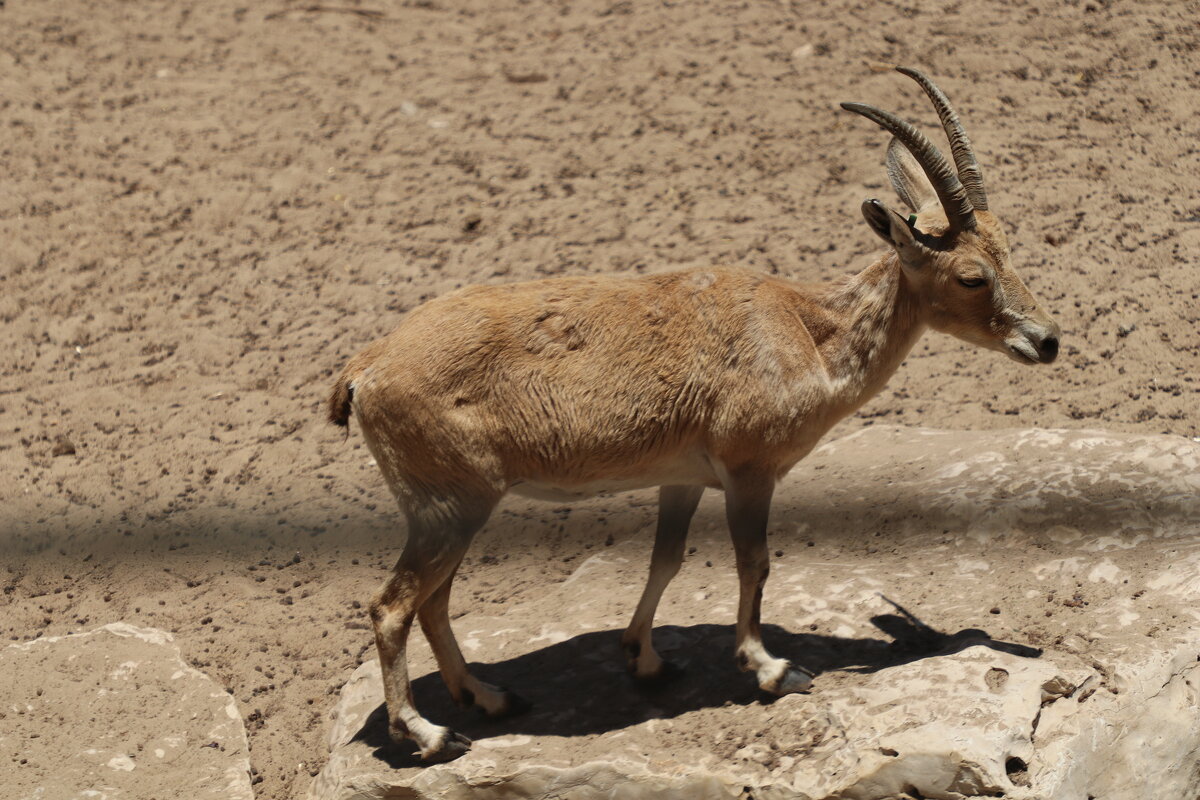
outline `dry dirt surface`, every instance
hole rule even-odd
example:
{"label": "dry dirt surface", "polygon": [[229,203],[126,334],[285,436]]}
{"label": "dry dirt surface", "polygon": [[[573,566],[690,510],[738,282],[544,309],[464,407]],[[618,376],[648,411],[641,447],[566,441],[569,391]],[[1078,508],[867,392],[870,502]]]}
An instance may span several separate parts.
{"label": "dry dirt surface", "polygon": [[[1017,268],[1063,326],[1063,354],[1054,366],[1031,369],[933,333],[920,342],[887,389],[835,436],[878,421],[946,429],[1081,427],[1198,437],[1200,175],[1200,2],[705,2],[451,0],[187,3],[8,0],[0,6],[0,540],[0,632],[14,642],[120,621],[172,630],[186,658],[233,692],[249,727],[257,791],[266,799],[301,796],[319,767],[334,693],[373,647],[362,607],[394,558],[403,531],[356,430],[347,439],[322,421],[321,404],[335,369],[420,302],[459,286],[567,274],[638,273],[709,264],[743,265],[808,281],[833,281],[867,265],[881,248],[857,212],[864,197],[891,198],[883,167],[885,133],[836,106],[852,99],[889,107],[933,130],[935,118],[918,89],[881,65],[912,64],[933,74],[959,106],[980,155],[993,209],[1006,223]],[[510,539],[482,535],[464,568],[454,612],[529,595],[570,572],[590,547],[649,533],[652,495],[638,493],[605,501],[573,524],[560,507],[512,505],[501,510]]]}

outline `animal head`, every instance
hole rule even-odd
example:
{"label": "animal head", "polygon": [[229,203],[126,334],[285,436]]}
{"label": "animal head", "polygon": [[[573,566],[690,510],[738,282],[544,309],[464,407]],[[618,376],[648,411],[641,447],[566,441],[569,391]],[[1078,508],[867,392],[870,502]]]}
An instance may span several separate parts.
{"label": "animal head", "polygon": [[923,72],[898,66],[897,70],[915,80],[933,102],[951,145],[954,167],[918,129],[888,112],[861,103],[843,103],[841,107],[869,118],[894,135],[887,152],[887,170],[893,186],[912,214],[904,216],[875,198],[864,201],[862,211],[872,230],[895,249],[906,278],[923,299],[930,326],[971,343],[1003,352],[1021,363],[1049,363],[1055,360],[1059,347],[1060,328],[1041,307],[1013,269],[1007,239],[998,220],[989,210],[981,173],[967,135],[944,93]]}

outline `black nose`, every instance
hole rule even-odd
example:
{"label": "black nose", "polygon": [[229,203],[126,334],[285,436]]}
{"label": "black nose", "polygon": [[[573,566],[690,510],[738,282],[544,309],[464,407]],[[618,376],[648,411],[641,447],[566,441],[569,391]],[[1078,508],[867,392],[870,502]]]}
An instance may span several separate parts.
{"label": "black nose", "polygon": [[1058,355],[1059,345],[1059,341],[1057,337],[1053,336],[1048,336],[1038,345],[1039,353],[1042,363],[1050,363],[1054,361]]}

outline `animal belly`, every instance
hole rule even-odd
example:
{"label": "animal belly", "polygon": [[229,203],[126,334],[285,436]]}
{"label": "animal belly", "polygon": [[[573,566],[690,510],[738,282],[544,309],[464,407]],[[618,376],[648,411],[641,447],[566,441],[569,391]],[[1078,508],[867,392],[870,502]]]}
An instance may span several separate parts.
{"label": "animal belly", "polygon": [[547,479],[516,480],[509,488],[512,493],[531,498],[558,502],[585,499],[590,497],[664,485],[702,485],[715,488],[721,487],[719,481],[707,458],[700,456],[655,465],[653,469],[626,476],[600,477],[575,481]]}

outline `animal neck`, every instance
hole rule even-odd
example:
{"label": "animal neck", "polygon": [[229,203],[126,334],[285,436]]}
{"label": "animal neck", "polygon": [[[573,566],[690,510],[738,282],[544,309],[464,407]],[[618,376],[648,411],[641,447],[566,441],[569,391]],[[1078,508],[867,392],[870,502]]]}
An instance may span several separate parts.
{"label": "animal neck", "polygon": [[905,358],[925,328],[919,299],[901,267],[897,256],[893,252],[826,294],[821,302],[837,322],[833,333],[821,343],[820,347],[835,395],[847,403],[849,413],[879,391]]}

